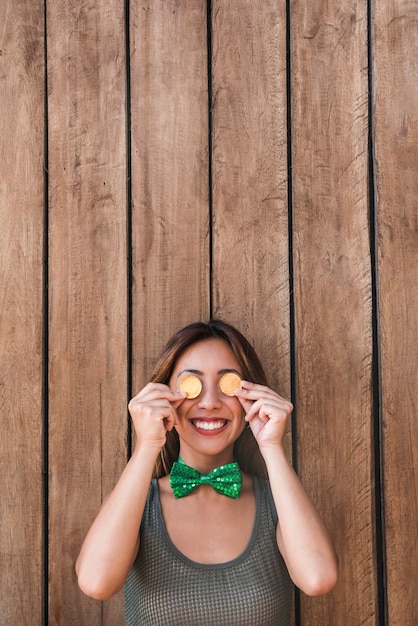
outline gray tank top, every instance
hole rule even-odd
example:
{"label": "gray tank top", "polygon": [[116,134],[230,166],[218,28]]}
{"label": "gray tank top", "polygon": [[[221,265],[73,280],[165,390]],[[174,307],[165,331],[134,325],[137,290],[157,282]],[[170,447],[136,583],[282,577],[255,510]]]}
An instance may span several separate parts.
{"label": "gray tank top", "polygon": [[290,626],[293,586],[276,542],[276,532],[277,516],[268,481],[254,476],[254,484],[256,500],[256,517],[251,537],[245,551],[234,560],[219,564],[200,564],[192,561],[179,552],[168,537],[161,511],[157,481],[152,480],[140,530],[141,543],[139,552],[130,572],[124,588],[125,598],[126,626]]}

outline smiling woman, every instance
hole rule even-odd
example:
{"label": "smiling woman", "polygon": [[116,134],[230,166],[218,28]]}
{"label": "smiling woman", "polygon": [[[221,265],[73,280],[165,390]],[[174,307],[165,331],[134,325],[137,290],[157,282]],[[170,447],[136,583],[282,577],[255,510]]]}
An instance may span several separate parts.
{"label": "smiling woman", "polygon": [[[220,339],[228,345],[236,360],[236,364],[232,371],[241,379],[237,389],[242,385],[242,378],[267,386],[267,378],[262,365],[253,347],[241,333],[230,325],[218,320],[212,320],[208,323],[196,322],[185,327],[171,337],[164,348],[151,376],[151,381],[165,384],[169,384],[175,367],[179,358],[192,345],[212,339]],[[235,443],[234,452],[240,466],[245,472],[258,474],[263,477],[268,477],[264,461],[257,444],[251,433],[244,431],[240,438]],[[159,478],[170,473],[171,467],[179,453],[179,440],[177,432],[174,428],[166,433],[166,442],[155,465],[154,476]],[[220,373],[225,375],[231,371],[222,366]],[[202,379],[199,378],[199,394],[202,387]],[[224,376],[219,376],[219,386],[224,380]],[[181,389],[182,378],[177,388]],[[186,372],[184,377],[193,373]],[[194,372],[195,377],[199,375]]]}
{"label": "smiling woman", "polygon": [[292,582],[308,594],[317,595],[328,591],[336,584],[337,559],[328,533],[287,459],[283,447],[283,439],[292,410],[292,404],[268,387],[262,366],[253,348],[237,330],[224,322],[213,321],[188,325],[170,339],[157,363],[150,383],[131,400],[129,407],[136,434],[135,450],[116,487],[103,506],[84,542],[76,567],[80,586],[87,595],[104,600],[125,586],[126,625],[187,625],[214,624],[221,626],[256,624],[260,626],[290,626]]}
{"label": "smiling woman", "polygon": [[243,408],[236,395],[225,395],[220,388],[220,383],[226,373],[241,371],[241,365],[225,340],[218,338],[211,338],[192,344],[177,359],[169,384],[172,389],[178,389],[178,382],[182,375],[193,372],[202,388],[198,396],[190,399],[186,397],[177,409],[177,419],[174,431],[179,439],[180,453],[186,461],[191,456],[191,464],[204,470],[209,466],[227,464],[234,456],[234,445],[245,427]]}

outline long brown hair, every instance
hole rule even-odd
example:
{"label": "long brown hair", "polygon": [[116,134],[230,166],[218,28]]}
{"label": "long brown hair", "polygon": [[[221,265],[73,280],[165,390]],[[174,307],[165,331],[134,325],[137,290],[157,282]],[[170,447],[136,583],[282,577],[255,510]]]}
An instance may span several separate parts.
{"label": "long brown hair", "polygon": [[[250,343],[237,329],[221,320],[215,319],[206,322],[195,322],[181,329],[170,338],[156,363],[150,381],[168,384],[178,359],[184,352],[188,348],[195,343],[213,338],[219,338],[226,342],[229,346],[240,364],[244,378],[250,381],[265,385],[267,380],[264,370],[258,356]],[[235,443],[234,452],[235,457],[243,471],[250,474],[255,474],[265,477],[267,476],[265,464],[255,439],[250,428],[246,428]],[[173,463],[177,460],[179,452],[179,439],[177,433],[174,429],[167,433],[166,443],[162,449],[154,467],[154,477],[158,478],[169,473]]]}

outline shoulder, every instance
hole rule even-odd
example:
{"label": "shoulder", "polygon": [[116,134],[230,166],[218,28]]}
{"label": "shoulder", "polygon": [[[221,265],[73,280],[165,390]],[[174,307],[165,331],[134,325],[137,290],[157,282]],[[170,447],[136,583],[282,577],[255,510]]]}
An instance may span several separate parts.
{"label": "shoulder", "polygon": [[147,522],[150,515],[153,516],[155,511],[158,506],[159,502],[159,496],[158,483],[157,479],[152,479],[149,488],[146,501],[143,515],[142,520],[141,527]]}
{"label": "shoulder", "polygon": [[154,479],[155,484],[158,485],[158,489],[161,495],[163,492],[164,494],[172,492],[169,482],[169,474],[164,476],[157,479]]}
{"label": "shoulder", "polygon": [[257,475],[253,475],[254,487],[256,498],[258,506],[262,506],[269,511],[270,516],[276,525],[278,521],[278,517],[272,493],[269,481],[267,478],[263,478]]}
{"label": "shoulder", "polygon": [[270,484],[268,479],[260,476],[256,474],[252,474],[250,477],[252,481],[254,486],[254,490],[258,491],[257,490],[261,493],[268,493],[270,490]]}
{"label": "shoulder", "polygon": [[164,509],[167,504],[166,503],[176,501],[171,487],[169,481],[169,475],[167,475],[154,480],[156,495]]}

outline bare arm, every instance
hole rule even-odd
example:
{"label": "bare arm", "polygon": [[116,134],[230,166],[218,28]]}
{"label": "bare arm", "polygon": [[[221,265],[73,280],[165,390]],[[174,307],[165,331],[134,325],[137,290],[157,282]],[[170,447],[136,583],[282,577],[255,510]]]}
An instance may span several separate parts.
{"label": "bare arm", "polygon": [[122,588],[139,548],[139,529],[146,501],[155,461],[165,441],[167,430],[171,430],[175,422],[175,407],[184,399],[183,395],[172,391],[165,385],[149,384],[130,402],[129,407],[137,437],[137,445],[115,488],[104,503],[90,529],[82,546],[76,565],[79,586],[86,595],[102,600],[106,600]]}
{"label": "bare arm", "polygon": [[247,414],[246,418],[257,441],[267,467],[272,492],[279,520],[277,531],[277,542],[293,582],[308,595],[318,595],[328,592],[335,586],[337,579],[338,561],[331,538],[317,511],[287,459],[283,447],[283,440],[287,422],[293,409],[292,405],[269,388],[244,381],[242,390],[236,392]]}
{"label": "bare arm", "polygon": [[308,595],[318,595],[326,593],[336,585],[338,565],[336,554],[329,534],[315,508],[281,448],[281,449],[265,451],[264,456],[267,465],[272,492],[279,518],[277,533],[278,544],[289,571],[290,576],[295,584]]}

